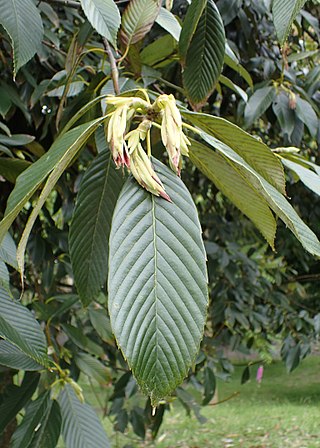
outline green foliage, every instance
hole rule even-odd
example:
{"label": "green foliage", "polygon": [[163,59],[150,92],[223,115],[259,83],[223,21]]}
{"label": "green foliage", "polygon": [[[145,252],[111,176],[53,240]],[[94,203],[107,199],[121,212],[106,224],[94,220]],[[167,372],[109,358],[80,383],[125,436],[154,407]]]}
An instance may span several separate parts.
{"label": "green foliage", "polygon": [[[275,339],[281,342],[281,355],[291,372],[310,351],[311,342],[320,334],[316,261],[310,254],[320,255],[320,243],[311,228],[317,229],[320,216],[318,204],[320,167],[317,151],[320,75],[317,52],[320,29],[312,3],[298,15],[301,2],[291,2],[290,8],[276,2],[256,2],[202,1],[163,3],[153,0],[133,0],[126,5],[112,0],[82,0],[78,2],[12,1],[9,6],[0,0],[1,43],[0,140],[1,221],[0,226],[0,380],[0,444],[10,439],[12,447],[56,446],[61,434],[67,447],[110,446],[96,411],[83,402],[90,387],[100,387],[97,396],[102,418],[109,417],[115,430],[125,433],[130,425],[139,438],[156,437],[173,397],[204,423],[199,406],[209,404],[215,394],[216,378],[228,376],[233,369],[220,347],[258,351],[266,363]],[[284,47],[283,42],[297,15],[297,26]],[[272,12],[283,53],[277,48]],[[243,372],[243,383],[249,379],[249,368]],[[78,384],[85,384],[85,395]],[[11,55],[14,63],[12,83]]]}
{"label": "green foliage", "polygon": [[265,200],[246,180],[237,169],[235,165],[204,145],[196,141],[193,141],[190,157],[192,161],[220,190],[256,225],[271,246],[273,247],[274,243],[276,228],[276,222]]}
{"label": "green foliage", "polygon": [[298,13],[307,1],[305,0],[274,0],[273,2],[272,9],[274,22],[278,38],[281,44],[283,44],[287,38],[290,32],[293,23]]}
{"label": "green foliage", "polygon": [[120,13],[116,5],[113,0],[81,0],[81,5],[86,16],[88,20],[91,24],[94,29],[100,34],[106,38],[117,48],[117,36],[118,30],[120,26],[121,20]]}
{"label": "green foliage", "polygon": [[61,393],[59,397],[59,402],[61,410],[62,420],[62,434],[67,447],[70,448],[89,448],[99,446],[108,448],[110,445],[103,428],[99,420],[93,410],[88,404],[82,403],[80,401],[71,385],[66,385]]}
{"label": "green foliage", "polygon": [[40,326],[29,310],[18,302],[13,300],[7,291],[0,287],[0,302],[1,306],[0,329],[0,335],[1,337],[15,346],[31,359],[45,366],[48,364],[47,355],[47,347],[45,338]]}
{"label": "green foliage", "polygon": [[112,327],[119,345],[141,388],[150,395],[153,407],[179,384],[187,374],[198,351],[205,321],[207,302],[207,284],[204,247],[201,238],[201,230],[192,199],[184,184],[168,169],[155,160],[155,167],[173,203],[151,196],[140,188],[137,183],[129,179],[120,195],[113,218],[110,240],[110,266],[108,286],[109,294],[108,301]]}
{"label": "green foliage", "polygon": [[81,183],[70,229],[70,253],[75,281],[82,303],[87,306],[103,290],[107,279],[108,265],[108,246],[105,242],[109,240],[112,216],[123,182],[122,176],[115,168],[109,151],[104,151],[94,160],[91,166],[86,172]]}
{"label": "green foliage", "polygon": [[203,105],[203,104],[211,94],[218,79],[222,68],[225,49],[225,39],[223,23],[218,10],[215,4],[212,0],[194,0],[189,8],[183,25],[179,42],[179,49],[181,61],[183,68],[183,82],[189,102],[197,109]]}
{"label": "green foliage", "polygon": [[125,45],[129,46],[136,43],[142,39],[150,30],[159,12],[161,4],[160,0],[133,0],[128,5],[123,15],[121,33],[121,37]]}
{"label": "green foliage", "polygon": [[29,61],[40,48],[43,34],[43,27],[41,17],[39,11],[31,0],[13,0],[7,3],[5,0],[1,0],[0,5],[0,22],[10,37],[12,43],[13,49],[14,78],[15,77],[19,69]]}
{"label": "green foliage", "polygon": [[45,392],[27,406],[25,415],[21,423],[13,434],[12,443],[12,447],[17,448],[27,447],[26,448],[47,446],[48,448],[52,448],[56,447],[60,433],[61,427],[61,417],[59,405],[56,401],[50,399],[50,392]]}

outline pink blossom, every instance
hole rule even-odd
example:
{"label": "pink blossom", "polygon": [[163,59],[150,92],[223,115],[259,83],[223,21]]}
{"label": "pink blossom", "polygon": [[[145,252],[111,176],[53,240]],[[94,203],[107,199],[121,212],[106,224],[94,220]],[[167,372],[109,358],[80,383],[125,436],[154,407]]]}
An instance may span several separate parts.
{"label": "pink blossom", "polygon": [[260,384],[262,380],[264,371],[264,367],[262,365],[258,367],[257,371],[256,380],[258,384]]}

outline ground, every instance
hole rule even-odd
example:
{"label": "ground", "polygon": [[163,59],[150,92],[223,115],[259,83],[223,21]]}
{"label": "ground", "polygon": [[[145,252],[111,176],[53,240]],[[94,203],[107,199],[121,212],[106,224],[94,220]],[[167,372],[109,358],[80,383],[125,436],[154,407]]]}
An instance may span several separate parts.
{"label": "ground", "polygon": [[113,448],[121,448],[126,445],[135,448],[147,447],[166,448],[271,448],[315,448],[320,446],[320,359],[317,355],[308,358],[292,373],[288,375],[282,362],[276,362],[265,367],[262,382],[260,386],[256,383],[255,377],[257,366],[252,367],[252,377],[249,383],[241,385],[240,378],[244,367],[237,367],[233,379],[227,383],[218,381],[219,401],[222,401],[235,393],[240,392],[235,397],[220,404],[202,408],[201,413],[208,420],[203,424],[199,423],[194,416],[188,417],[183,409],[178,403],[166,417],[156,442],[140,442],[131,432],[125,437],[111,432],[111,423],[106,421],[106,426]]}

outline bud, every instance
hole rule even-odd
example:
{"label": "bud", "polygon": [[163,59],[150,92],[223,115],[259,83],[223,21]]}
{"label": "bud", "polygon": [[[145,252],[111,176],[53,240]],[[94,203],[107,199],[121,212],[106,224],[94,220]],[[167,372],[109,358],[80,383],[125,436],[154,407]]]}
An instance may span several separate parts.
{"label": "bud", "polygon": [[152,163],[142,147],[140,142],[135,148],[131,147],[130,153],[131,160],[130,169],[132,174],[140,185],[148,191],[156,196],[160,196],[167,200],[167,201],[172,202],[168,194],[166,193],[162,183],[152,167]]}
{"label": "bud", "polygon": [[162,141],[168,152],[170,165],[175,172],[180,175],[181,161],[181,153],[187,156],[188,154],[188,149],[187,145],[191,145],[189,141],[182,131],[182,121],[180,113],[176,105],[175,99],[173,95],[164,95],[159,96],[155,102],[154,105],[155,110],[160,112],[162,120],[161,125],[161,135]]}

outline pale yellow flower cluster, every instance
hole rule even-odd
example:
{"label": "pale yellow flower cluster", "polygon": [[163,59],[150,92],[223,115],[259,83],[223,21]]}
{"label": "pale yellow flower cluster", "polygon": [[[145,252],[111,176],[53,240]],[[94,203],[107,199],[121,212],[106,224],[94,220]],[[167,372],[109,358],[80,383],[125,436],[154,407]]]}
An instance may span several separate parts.
{"label": "pale yellow flower cluster", "polygon": [[[145,140],[153,124],[158,126],[157,121],[159,116],[161,123],[161,135],[162,141],[168,153],[171,167],[179,176],[182,164],[182,160],[181,155],[188,156],[188,146],[190,143],[182,129],[182,121],[180,113],[173,95],[160,95],[153,104],[139,97],[111,97],[107,99],[107,104],[115,107],[115,109],[110,115],[106,130],[107,140],[110,145],[113,157],[117,167],[126,166],[141,186],[156,196],[160,196],[171,202],[171,200],[158,176],[154,170],[150,158],[146,153],[141,143]],[[133,118],[138,116],[143,119],[137,128],[128,132],[130,128]]]}
{"label": "pale yellow flower cluster", "polygon": [[110,145],[114,161],[118,167],[123,166],[130,168],[130,160],[124,138],[127,128],[136,112],[140,111],[145,113],[149,107],[149,103],[142,99],[137,97],[111,97],[107,99],[107,104],[117,107],[113,113],[112,113],[107,126],[107,140]]}
{"label": "pale yellow flower cluster", "polygon": [[188,156],[188,146],[190,142],[182,130],[182,121],[180,112],[176,105],[175,99],[173,95],[167,95],[163,94],[158,97],[155,102],[154,105],[155,110],[159,110],[162,119],[161,126],[161,133],[162,141],[168,152],[170,165],[173,170],[180,174],[182,161],[181,154],[187,156]]}

